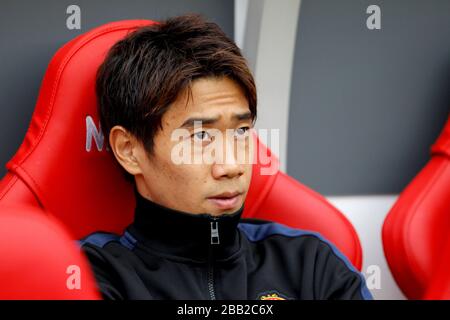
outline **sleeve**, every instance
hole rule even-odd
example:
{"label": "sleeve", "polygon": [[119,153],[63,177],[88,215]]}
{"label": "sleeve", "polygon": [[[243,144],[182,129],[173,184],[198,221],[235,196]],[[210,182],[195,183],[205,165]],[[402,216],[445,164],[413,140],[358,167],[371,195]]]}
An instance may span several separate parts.
{"label": "sleeve", "polygon": [[357,271],[342,253],[330,243],[319,240],[316,258],[314,274],[314,289],[316,298],[323,300],[373,300],[372,296],[367,287],[363,275]]}
{"label": "sleeve", "polygon": [[97,286],[104,300],[124,300],[124,297],[121,293],[121,287],[117,280],[115,282],[115,276],[116,272],[109,261],[108,253],[104,252],[101,252],[101,249],[88,244],[82,246],[82,250],[88,259],[90,265],[95,277]]}

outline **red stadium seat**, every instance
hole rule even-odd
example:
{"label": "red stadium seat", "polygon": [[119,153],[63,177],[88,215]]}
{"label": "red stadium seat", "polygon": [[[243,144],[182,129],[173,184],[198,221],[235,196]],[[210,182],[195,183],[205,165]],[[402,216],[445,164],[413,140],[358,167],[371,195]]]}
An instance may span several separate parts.
{"label": "red stadium seat", "polygon": [[450,300],[450,275],[449,271],[450,267],[450,236],[449,240],[446,246],[443,247],[442,252],[442,260],[441,258],[438,265],[437,265],[430,282],[427,288],[423,299],[432,300]]}
{"label": "red stadium seat", "polygon": [[[96,111],[96,100],[94,88],[96,70],[113,44],[138,27],[155,22],[145,20],[130,20],[106,24],[79,36],[62,47],[52,59],[44,78],[35,110],[24,141],[15,155],[7,164],[8,173],[0,183],[0,203],[26,204],[45,209],[65,224],[76,239],[98,230],[120,233],[132,220],[135,203],[132,185],[124,177],[112,153],[105,149],[103,135],[99,133],[99,123]],[[243,217],[270,219],[295,227],[319,232],[335,244],[348,258],[356,268],[361,269],[362,255],[359,239],[354,229],[344,216],[327,202],[323,197],[276,169],[274,175],[261,175],[262,163],[254,164],[253,176]],[[270,166],[278,166],[277,157],[272,157]]]}
{"label": "red stadium seat", "polygon": [[0,266],[0,299],[99,299],[93,275],[86,260],[61,224],[43,213],[41,209],[25,205],[6,206],[2,205],[0,209],[0,255],[2,259]]}
{"label": "red stadium seat", "polygon": [[[450,117],[443,132],[431,149],[431,159],[400,195],[397,201],[387,216],[383,228],[383,242],[385,254],[389,265],[395,279],[402,290],[408,298],[415,299],[422,298],[432,280],[439,265],[445,264],[446,270],[450,269],[450,258],[443,262],[443,257],[450,247],[444,245],[449,242],[450,217]],[[450,281],[447,270],[446,272],[447,286]]]}

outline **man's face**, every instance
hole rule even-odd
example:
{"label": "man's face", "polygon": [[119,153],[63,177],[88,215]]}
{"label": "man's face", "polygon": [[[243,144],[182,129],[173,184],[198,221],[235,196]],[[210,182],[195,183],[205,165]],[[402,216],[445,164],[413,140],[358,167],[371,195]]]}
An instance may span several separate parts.
{"label": "man's face", "polygon": [[191,87],[193,96],[187,101],[187,91],[182,94],[162,117],[162,130],[158,131],[154,138],[154,150],[152,155],[146,154],[142,145],[136,150],[139,160],[140,174],[135,175],[137,188],[142,196],[159,204],[174,209],[194,213],[208,213],[214,215],[234,212],[243,205],[250,183],[252,166],[253,140],[250,132],[253,122],[246,97],[238,84],[229,78],[201,78],[194,81]]}

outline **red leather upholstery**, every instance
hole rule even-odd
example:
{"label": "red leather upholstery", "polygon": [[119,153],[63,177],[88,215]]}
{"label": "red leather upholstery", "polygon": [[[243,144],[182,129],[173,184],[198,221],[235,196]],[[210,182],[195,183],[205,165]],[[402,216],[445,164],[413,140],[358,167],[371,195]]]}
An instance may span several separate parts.
{"label": "red leather upholstery", "polygon": [[[131,222],[134,208],[133,187],[124,178],[111,152],[97,146],[94,140],[87,135],[88,128],[99,127],[94,88],[95,74],[107,51],[114,43],[139,26],[152,23],[144,20],[132,20],[106,24],[86,33],[71,41],[59,50],[53,58],[46,73],[32,120],[24,141],[16,154],[7,164],[8,174],[0,184],[0,203],[27,203],[44,208],[59,218],[70,230],[74,237],[79,238],[98,230],[120,233]],[[281,172],[268,176],[260,175],[261,163],[254,165],[253,175],[245,210],[243,216],[274,220],[291,226],[317,231],[334,243],[357,268],[361,269],[362,255],[359,240],[353,228],[342,214],[328,203],[324,198]],[[276,166],[279,162],[274,156],[271,160]],[[90,142],[92,148],[86,148]]]}
{"label": "red leather upholstery", "polygon": [[[394,277],[402,290],[408,298],[417,299],[422,298],[425,291],[430,282],[437,267],[440,263],[449,237],[450,223],[450,117],[443,132],[431,149],[431,159],[400,195],[397,201],[387,216],[383,228],[383,242],[385,254],[389,265]],[[450,263],[447,263],[447,269],[450,269]]]}
{"label": "red leather upholstery", "polygon": [[440,259],[439,263],[436,267],[429,284],[427,287],[424,299],[431,300],[450,300],[450,275],[449,271],[450,267],[450,236],[446,246],[443,247],[442,252],[442,259]]}
{"label": "red leather upholstery", "polygon": [[[93,276],[85,259],[59,223],[44,215],[39,208],[22,205],[14,206],[0,206],[0,254],[2,261],[0,265],[0,299],[99,299]],[[79,276],[79,288],[74,286],[78,280],[74,277]]]}

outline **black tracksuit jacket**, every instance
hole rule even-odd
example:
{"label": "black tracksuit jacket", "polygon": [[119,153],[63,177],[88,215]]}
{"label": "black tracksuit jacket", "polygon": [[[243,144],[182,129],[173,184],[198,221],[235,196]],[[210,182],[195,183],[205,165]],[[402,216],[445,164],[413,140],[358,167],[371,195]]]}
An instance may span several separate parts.
{"label": "black tracksuit jacket", "polygon": [[136,205],[134,222],[120,235],[102,232],[96,232],[81,240],[81,245],[91,264],[99,289],[105,299],[202,299],[239,300],[324,299],[372,299],[371,295],[366,287],[364,279],[335,247],[317,234],[287,227],[280,224],[259,220],[241,219],[243,208],[234,213],[215,218],[207,214],[197,215],[177,211],[163,207],[142,197],[135,189]]}

